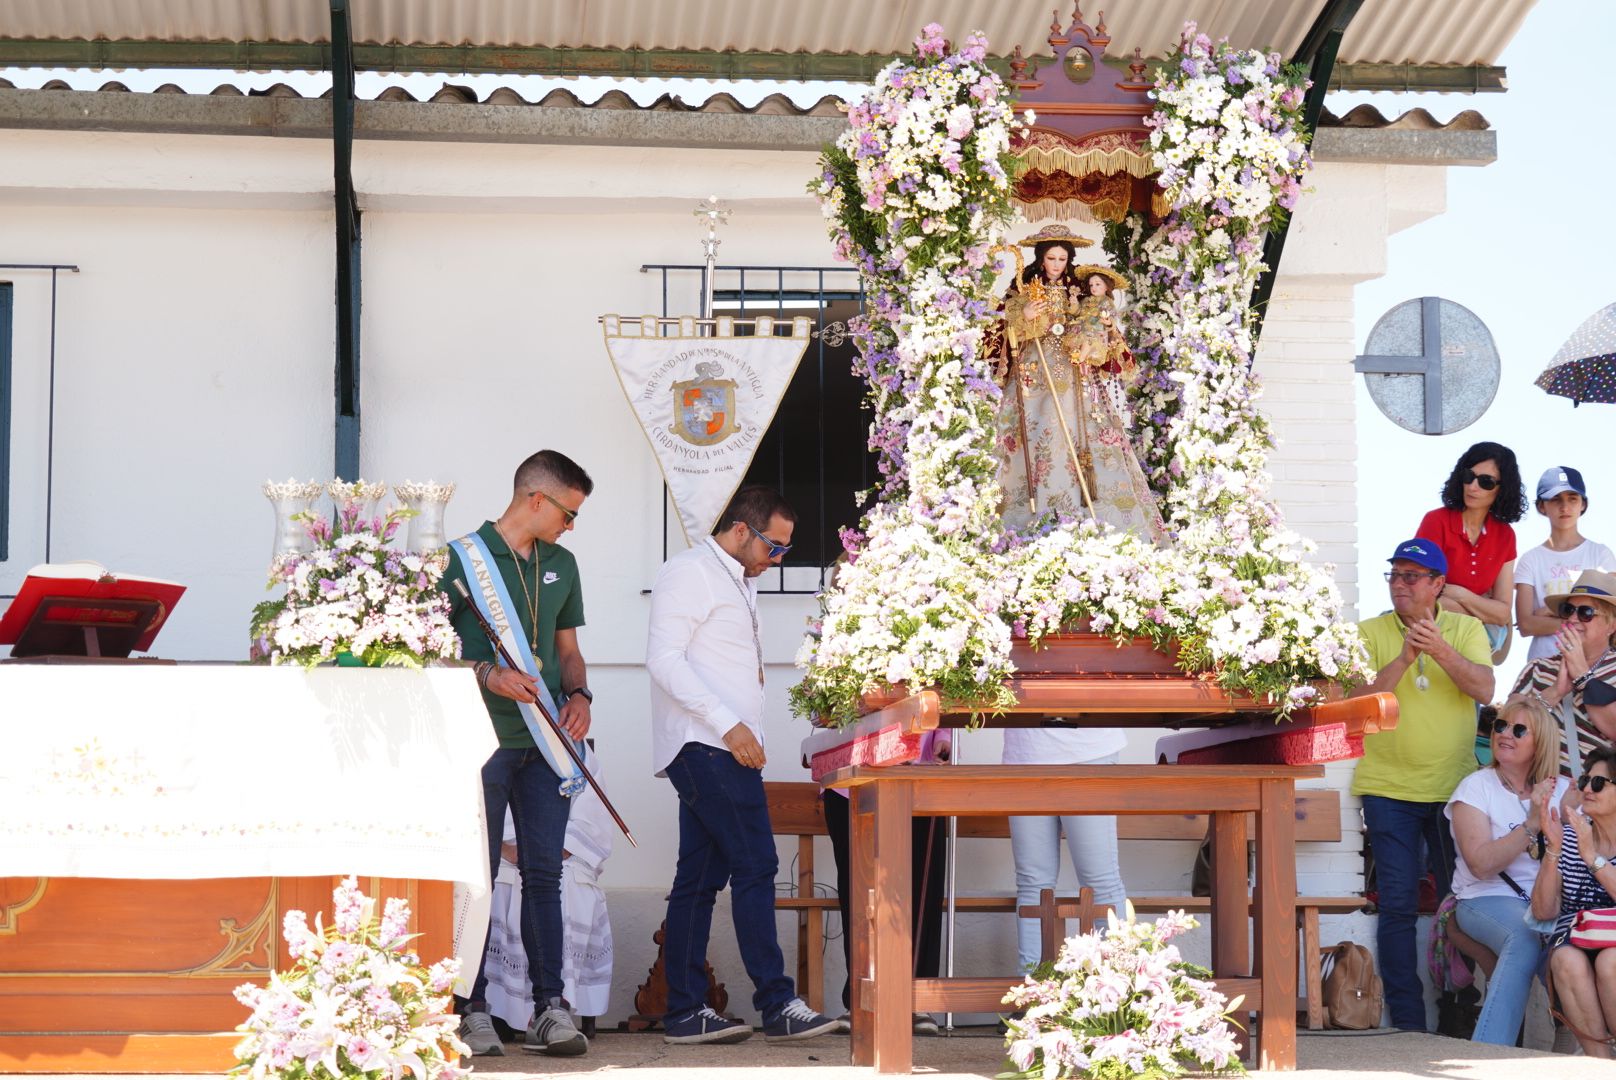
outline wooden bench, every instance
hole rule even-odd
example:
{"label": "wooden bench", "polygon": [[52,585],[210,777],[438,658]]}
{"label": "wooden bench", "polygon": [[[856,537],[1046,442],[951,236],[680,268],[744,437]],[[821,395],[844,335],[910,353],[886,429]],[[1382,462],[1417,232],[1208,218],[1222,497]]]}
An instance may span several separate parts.
{"label": "wooden bench", "polygon": [[[816,895],[814,837],[827,835],[817,784],[806,782],[765,782],[765,788],[774,835],[798,837],[795,895],[776,896],[776,909],[797,912],[797,988],[811,1008],[823,1012],[824,998],[823,948],[825,915],[838,910],[837,895]],[[1305,978],[1307,1028],[1318,1029],[1324,1027],[1320,951],[1320,915],[1349,913],[1364,907],[1363,897],[1299,896],[1296,902]],[[1339,792],[1328,789],[1303,789],[1296,791],[1296,841],[1337,842],[1341,839]],[[1117,819],[1119,839],[1200,842],[1208,834],[1206,815],[1165,815],[1161,816],[1122,816]],[[1130,896],[1135,912],[1156,915],[1172,909],[1205,914],[1211,910],[1211,898],[1183,895]],[[959,838],[1009,838],[1008,817],[958,818]],[[1010,896],[956,896],[955,907],[959,913],[1014,913],[1017,909],[1016,897]],[[1059,897],[1056,902],[1074,917],[1079,897]]]}

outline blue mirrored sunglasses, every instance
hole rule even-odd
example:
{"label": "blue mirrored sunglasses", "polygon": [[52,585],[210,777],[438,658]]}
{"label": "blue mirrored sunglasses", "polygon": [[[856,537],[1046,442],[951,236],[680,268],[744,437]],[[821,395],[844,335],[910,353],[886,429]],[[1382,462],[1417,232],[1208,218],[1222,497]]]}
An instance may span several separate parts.
{"label": "blue mirrored sunglasses", "polygon": [[792,544],[781,544],[771,539],[746,522],[748,529],[768,546],[768,558],[772,559],[782,557],[791,550]]}

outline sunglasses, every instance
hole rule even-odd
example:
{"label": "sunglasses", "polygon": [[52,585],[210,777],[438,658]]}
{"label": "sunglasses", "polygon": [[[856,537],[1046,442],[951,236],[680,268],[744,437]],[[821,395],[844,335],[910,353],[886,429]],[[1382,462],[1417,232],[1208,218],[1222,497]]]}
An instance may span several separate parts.
{"label": "sunglasses", "polygon": [[1479,474],[1472,470],[1465,470],[1459,477],[1462,485],[1476,484],[1484,491],[1491,491],[1498,487],[1501,482],[1500,478],[1485,474]]}
{"label": "sunglasses", "polygon": [[1386,581],[1390,583],[1400,582],[1405,585],[1412,586],[1418,583],[1422,579],[1440,576],[1433,572],[1395,571],[1388,571],[1383,574]]}
{"label": "sunglasses", "polygon": [[1563,601],[1559,607],[1559,616],[1563,619],[1569,619],[1575,616],[1581,623],[1589,623],[1600,613],[1598,609],[1590,605],[1576,605],[1569,601]]}
{"label": "sunglasses", "polygon": [[1511,727],[1508,721],[1501,718],[1493,720],[1492,731],[1496,733],[1502,733],[1509,729],[1516,740],[1524,738],[1530,730],[1526,724],[1517,722]]}
{"label": "sunglasses", "polygon": [[1609,776],[1592,776],[1586,774],[1578,778],[1577,784],[1578,790],[1590,790],[1596,793],[1601,792],[1607,784],[1615,782]]}
{"label": "sunglasses", "polygon": [[563,514],[567,523],[571,524],[575,522],[578,516],[578,511],[569,508],[547,493],[542,491],[534,492],[540,495]]}
{"label": "sunglasses", "polygon": [[768,558],[773,559],[783,556],[791,550],[792,545],[779,543],[771,539],[746,522],[748,529],[768,546]]}

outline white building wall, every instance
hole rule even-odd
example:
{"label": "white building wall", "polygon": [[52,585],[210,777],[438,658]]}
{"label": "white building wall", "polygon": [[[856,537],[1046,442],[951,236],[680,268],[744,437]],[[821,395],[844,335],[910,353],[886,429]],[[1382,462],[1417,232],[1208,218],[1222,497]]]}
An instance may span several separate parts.
{"label": "white building wall", "polygon": [[[720,249],[724,264],[832,265],[819,210],[803,192],[814,157],[795,152],[360,142],[354,156],[363,215],[362,460],[366,478],[456,481],[447,525],[454,535],[503,509],[514,464],[542,445],[568,452],[598,483],[569,541],[581,564],[589,623],[580,633],[598,699],[595,733],[610,785],[642,846],[620,846],[606,872],[618,949],[614,1017],[625,1015],[650,963],[677,840],[671,788],[650,776],[643,652],[648,587],[662,555],[661,479],[610,370],[595,316],[661,312],[660,279],[641,264],[698,262],[694,201],[715,192],[737,210]],[[0,262],[77,262],[83,273],[62,278],[58,314],[52,559],[93,558],[112,568],[180,579],[192,586],[159,643],[163,656],[205,660],[243,659],[247,615],[262,593],[272,518],[257,489],[265,478],[327,476],[333,448],[333,249],[328,145],[290,139],[0,131]],[[1294,526],[1320,541],[1319,559],[1335,563],[1348,603],[1357,602],[1351,285],[1383,271],[1386,233],[1441,210],[1440,170],[1324,164],[1299,210],[1258,360],[1277,441],[1274,490]],[[11,593],[43,551],[49,277],[16,274],[11,557],[0,564],[0,593]],[[770,692],[768,779],[805,779],[794,750],[805,726],[787,714],[785,696],[810,597],[767,596],[762,603]],[[1357,811],[1344,806],[1344,843],[1302,853],[1298,880],[1303,893],[1347,893],[1361,888]],[[1186,889],[1194,845],[1124,845],[1124,876],[1135,892]],[[981,915],[962,922],[961,972],[996,970],[1015,947],[1009,918]],[[964,843],[958,879],[963,892],[1000,893],[1014,888],[1008,844]],[[742,1015],[751,996],[721,902],[711,956]],[[966,736],[961,751],[969,762],[997,762],[1000,736],[987,730]],[[1134,732],[1125,761],[1149,761],[1156,732]],[[841,985],[839,944],[827,947],[829,999]],[[1345,789],[1351,764],[1331,766],[1323,783]],[[835,878],[828,845],[820,843],[820,880]],[[790,963],[794,920],[780,920]],[[782,844],[783,883],[796,847]]]}

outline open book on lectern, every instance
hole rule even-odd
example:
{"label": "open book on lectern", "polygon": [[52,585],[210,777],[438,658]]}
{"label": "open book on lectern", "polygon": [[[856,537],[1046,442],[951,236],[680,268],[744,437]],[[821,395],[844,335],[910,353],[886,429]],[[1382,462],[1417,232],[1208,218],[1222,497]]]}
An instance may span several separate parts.
{"label": "open book on lectern", "polygon": [[0,645],[13,645],[12,657],[47,655],[127,656],[130,651],[146,651],[187,587],[174,582],[132,574],[114,574],[98,563],[88,560],[39,565],[32,567],[11,604],[0,617]]}

